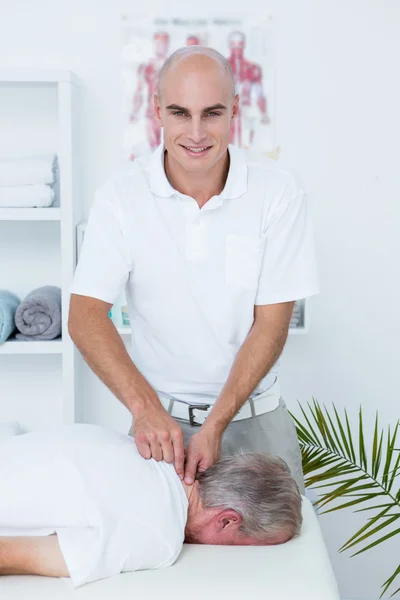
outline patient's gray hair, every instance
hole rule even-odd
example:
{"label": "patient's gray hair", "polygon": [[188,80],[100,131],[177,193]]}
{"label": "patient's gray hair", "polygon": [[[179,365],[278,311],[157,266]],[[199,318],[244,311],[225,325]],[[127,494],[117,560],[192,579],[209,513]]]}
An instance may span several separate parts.
{"label": "patient's gray hair", "polygon": [[223,458],[204,472],[197,475],[199,483],[199,493],[204,508],[219,507],[234,509],[243,518],[239,530],[242,534],[262,539],[269,536],[273,537],[284,532],[291,537],[298,535],[302,525],[301,496],[297,484],[293,478],[285,461],[278,457],[268,454],[240,452],[232,456]]}
{"label": "patient's gray hair", "polygon": [[173,66],[178,62],[193,55],[199,54],[208,56],[218,62],[222,69],[228,76],[231,82],[232,88],[232,98],[235,98],[235,86],[233,74],[228,60],[218,51],[210,47],[203,46],[197,45],[199,46],[187,46],[180,48],[174,52],[167,58],[160,71],[158,82],[158,95],[160,98],[162,86],[165,76],[172,66]]}

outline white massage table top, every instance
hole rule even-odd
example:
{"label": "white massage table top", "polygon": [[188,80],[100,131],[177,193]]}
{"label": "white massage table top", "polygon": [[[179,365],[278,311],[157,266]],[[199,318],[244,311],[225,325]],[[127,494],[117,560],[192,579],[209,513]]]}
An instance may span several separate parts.
{"label": "white massage table top", "polygon": [[260,599],[271,600],[340,600],[338,590],[317,517],[309,500],[303,496],[303,528],[299,537],[282,545],[263,547],[244,547],[185,545],[177,562],[171,567],[166,569],[128,573],[82,586],[74,590],[68,580],[30,576],[10,576],[0,577],[0,597],[9,600],[62,600],[66,599],[87,600],[219,600],[240,598],[246,600]]}

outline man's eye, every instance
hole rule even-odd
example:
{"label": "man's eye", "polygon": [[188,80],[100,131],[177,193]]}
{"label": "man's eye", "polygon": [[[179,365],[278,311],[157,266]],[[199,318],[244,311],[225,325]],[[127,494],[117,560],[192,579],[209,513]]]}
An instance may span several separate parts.
{"label": "man's eye", "polygon": [[185,115],[183,114],[186,114],[181,111],[176,111],[172,112],[173,115],[180,116]]}
{"label": "man's eye", "polygon": [[212,111],[208,113],[207,112],[208,116],[219,116],[221,113],[213,111]]}

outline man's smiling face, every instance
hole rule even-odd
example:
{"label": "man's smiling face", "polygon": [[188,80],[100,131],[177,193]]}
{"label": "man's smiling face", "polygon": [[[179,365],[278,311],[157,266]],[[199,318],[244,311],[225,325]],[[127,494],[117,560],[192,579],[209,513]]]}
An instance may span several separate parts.
{"label": "man's smiling face", "polygon": [[230,125],[238,110],[238,98],[233,95],[232,81],[228,74],[216,60],[205,54],[193,54],[181,59],[171,66],[160,84],[160,97],[155,97],[155,113],[164,131],[164,144],[170,158],[176,161],[185,171],[192,172],[207,171],[225,154],[229,143]]}

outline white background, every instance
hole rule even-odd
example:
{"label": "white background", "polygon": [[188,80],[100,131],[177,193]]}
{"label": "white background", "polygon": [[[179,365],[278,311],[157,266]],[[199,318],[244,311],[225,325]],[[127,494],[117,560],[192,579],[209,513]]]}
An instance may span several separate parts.
{"label": "white background", "polygon": [[[399,335],[400,275],[399,262],[400,186],[399,182],[400,94],[398,74],[400,50],[400,4],[395,0],[297,0],[273,1],[247,0],[246,12],[266,11],[272,14],[277,31],[276,48],[276,110],[278,143],[282,146],[282,159],[300,173],[308,189],[315,226],[322,293],[311,301],[311,330],[308,336],[290,336],[282,359],[282,387],[288,407],[295,410],[297,399],[304,403],[314,397],[329,405],[333,400],[339,408],[346,406],[353,418],[360,403],[371,420],[378,408],[382,424],[394,423],[399,416]],[[49,66],[74,70],[84,81],[82,109],[83,191],[87,216],[95,188],[119,167],[123,159],[122,136],[123,129],[120,14],[132,11],[133,2],[97,0],[44,1],[0,0],[0,66]],[[378,598],[380,585],[399,562],[399,540],[355,558],[335,551],[364,520],[348,511],[321,517],[321,523],[343,598]],[[120,429],[127,428],[127,414],[87,369],[81,386],[85,397],[84,419]],[[40,413],[41,393],[32,391],[40,377],[17,382],[32,399],[32,412]],[[35,366],[48,377],[49,390],[53,390],[54,358],[34,357]],[[174,0],[169,3],[174,14],[187,12],[187,2]],[[4,364],[18,375],[14,357],[1,357]],[[41,245],[36,250],[38,281],[41,277]],[[214,10],[213,0],[202,0],[202,12]],[[231,10],[231,2],[223,0],[218,9]],[[51,227],[42,226],[51,243],[53,235]],[[149,0],[147,7],[157,9],[154,0]]]}

